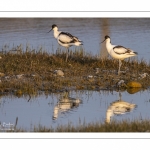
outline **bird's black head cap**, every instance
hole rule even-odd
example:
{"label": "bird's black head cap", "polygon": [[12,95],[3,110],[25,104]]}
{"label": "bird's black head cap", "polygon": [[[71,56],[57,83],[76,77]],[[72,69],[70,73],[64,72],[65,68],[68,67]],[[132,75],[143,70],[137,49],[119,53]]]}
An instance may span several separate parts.
{"label": "bird's black head cap", "polygon": [[111,38],[107,35],[106,34],[105,39],[100,43],[103,43],[106,39],[110,39]]}
{"label": "bird's black head cap", "polygon": [[56,26],[57,28],[57,25],[53,24],[51,30],[48,32],[47,33],[51,32]]}
{"label": "bird's black head cap", "polygon": [[107,34],[105,37],[105,40],[109,38],[110,38]]}
{"label": "bird's black head cap", "polygon": [[52,25],[52,29],[58,26],[54,24]]}

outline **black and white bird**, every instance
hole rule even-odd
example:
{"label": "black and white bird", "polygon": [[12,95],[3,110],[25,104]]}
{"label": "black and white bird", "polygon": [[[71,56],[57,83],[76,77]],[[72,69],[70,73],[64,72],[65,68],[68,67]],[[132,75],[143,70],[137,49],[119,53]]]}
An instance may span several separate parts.
{"label": "black and white bird", "polygon": [[124,60],[126,58],[135,56],[139,53],[135,52],[129,48],[126,48],[122,46],[118,45],[113,45],[111,44],[111,40],[109,36],[107,35],[106,34],[104,41],[100,42],[103,43],[105,40],[106,42],[106,48],[109,54],[114,58],[119,60],[119,65],[118,74],[120,74],[120,68],[122,64],[121,60]]}
{"label": "black and white bird", "polygon": [[53,117],[53,120],[56,120],[58,117],[59,113],[63,113],[67,112],[72,109],[75,108],[77,108],[82,102],[83,101],[77,98],[75,98],[69,97],[69,92],[67,91],[65,92],[64,93],[62,97],[61,96],[56,106],[54,108],[53,115],[52,119]]}
{"label": "black and white bird", "polygon": [[120,92],[119,93],[119,100],[117,100],[111,103],[106,112],[106,123],[110,123],[111,122],[111,118],[115,115],[119,115],[126,114],[128,112],[130,112],[136,108],[137,106],[136,104],[130,103],[123,100],[122,101],[122,96]]}
{"label": "black and white bird", "polygon": [[72,46],[78,46],[83,45],[81,40],[80,40],[76,37],[72,35],[71,34],[66,32],[58,31],[58,29],[57,25],[54,24],[53,23],[52,28],[48,33],[52,30],[54,31],[54,36],[57,40],[60,45],[67,48],[66,55],[66,62],[67,62],[69,51],[69,47]]}

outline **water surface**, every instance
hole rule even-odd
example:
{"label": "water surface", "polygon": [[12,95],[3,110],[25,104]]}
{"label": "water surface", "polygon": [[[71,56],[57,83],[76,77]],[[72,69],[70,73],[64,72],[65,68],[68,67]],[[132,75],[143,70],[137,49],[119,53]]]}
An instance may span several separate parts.
{"label": "water surface", "polygon": [[[83,49],[87,52],[93,55],[97,55],[101,54],[101,50],[106,46],[104,44],[100,45],[100,43],[104,38],[105,35],[110,35],[112,44],[122,45],[130,48],[139,53],[138,58],[139,59],[143,58],[149,62],[149,53],[150,41],[149,43],[150,35],[150,18],[1,18],[0,21],[1,22],[0,27],[0,48],[2,49],[6,45],[8,46],[4,48],[8,50],[15,46],[22,44],[23,49],[26,49],[26,45],[30,46],[32,50],[33,49],[39,50],[42,47],[44,51],[51,52],[55,52],[58,47],[58,44],[56,40],[53,36],[53,32],[47,33],[51,28],[52,24],[58,24],[59,30],[68,32],[80,38],[84,43]],[[71,49],[75,50],[75,47],[71,47]],[[65,48],[60,47],[63,49]]]}
{"label": "water surface", "polygon": [[[150,32],[150,18],[0,18],[0,49],[8,51],[21,44],[24,51],[28,45],[32,49],[40,50],[42,46],[42,49],[50,53],[54,53],[58,47],[58,44],[56,40],[53,36],[53,32],[47,33],[51,28],[52,24],[57,24],[60,30],[68,32],[78,37],[84,42],[83,48],[87,53],[91,53],[93,55],[97,55],[108,54],[101,51],[105,49],[105,44],[99,44],[103,40],[105,35],[110,35],[112,44],[118,44],[132,49],[140,54],[135,59],[143,59],[149,62]],[[47,127],[56,127],[59,125],[66,125],[70,123],[77,126],[81,122],[91,123],[97,121],[104,122],[107,115],[107,111],[111,106],[112,102],[119,100],[119,92],[97,91],[93,92],[89,91],[71,91],[70,97],[81,99],[81,103],[64,103],[59,101],[60,94],[53,94],[49,95],[41,94],[33,98],[28,103],[29,97],[27,96],[18,98],[11,95],[7,96],[1,96],[0,101],[0,118],[1,124],[10,122],[14,124],[17,116],[18,118],[17,128],[22,128],[28,131],[32,131],[34,126],[38,126],[40,124]],[[150,118],[149,112],[150,106],[149,91],[141,91],[134,94],[130,94],[127,92],[121,92],[123,101],[137,105],[133,110],[129,110],[123,114],[117,115],[115,114],[110,118],[118,120],[127,119],[133,120],[137,118],[140,119]],[[70,48],[74,50],[75,46]],[[60,106],[62,110],[59,110]]]}
{"label": "water surface", "polygon": [[[60,100],[58,99],[62,96],[59,94],[46,95],[42,94],[36,97],[32,97],[28,103],[29,96],[19,98],[12,96],[5,96],[1,97],[0,102],[0,119],[1,123],[6,122],[4,123],[9,123],[15,124],[16,117],[18,117],[18,122],[17,127],[24,129],[28,131],[32,131],[35,125],[37,128],[40,125],[47,127],[51,127],[55,128],[59,125],[66,125],[71,124],[75,126],[85,122],[86,123],[99,122],[104,123],[106,119],[107,115],[107,111],[110,107],[114,101],[121,99],[118,92],[98,91],[93,92],[91,91],[72,91],[69,96],[81,100],[81,103],[72,107],[68,108],[67,103],[63,103],[63,107],[61,107],[58,111],[57,117],[54,120],[54,111]],[[117,114],[111,115],[111,121],[116,120],[120,121],[124,119],[132,121],[138,119],[138,120],[143,119],[149,119],[150,117],[149,111],[150,107],[150,91],[140,91],[134,94],[129,94],[126,90],[125,92],[121,92],[122,100],[131,104],[135,104],[137,106],[133,110],[125,112],[126,113],[115,115]]]}

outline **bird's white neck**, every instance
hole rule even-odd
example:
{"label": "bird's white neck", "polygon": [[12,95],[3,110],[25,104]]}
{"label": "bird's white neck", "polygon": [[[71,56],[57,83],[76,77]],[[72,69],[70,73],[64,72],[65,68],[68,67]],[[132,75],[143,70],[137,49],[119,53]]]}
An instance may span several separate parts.
{"label": "bird's white neck", "polygon": [[110,39],[106,39],[106,47],[109,54],[110,54],[110,52],[113,47],[113,45],[111,43]]}
{"label": "bird's white neck", "polygon": [[58,34],[59,36],[60,30],[59,32],[57,27],[56,26],[53,30],[54,32],[54,36],[57,40]]}

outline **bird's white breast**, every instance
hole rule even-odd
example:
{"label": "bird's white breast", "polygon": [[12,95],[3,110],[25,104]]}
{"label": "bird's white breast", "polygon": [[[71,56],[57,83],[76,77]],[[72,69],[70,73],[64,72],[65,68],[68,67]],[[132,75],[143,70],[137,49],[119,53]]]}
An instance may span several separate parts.
{"label": "bird's white breast", "polygon": [[59,34],[60,34],[61,31],[54,31],[54,36],[57,40]]}

